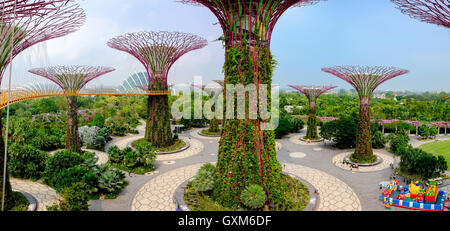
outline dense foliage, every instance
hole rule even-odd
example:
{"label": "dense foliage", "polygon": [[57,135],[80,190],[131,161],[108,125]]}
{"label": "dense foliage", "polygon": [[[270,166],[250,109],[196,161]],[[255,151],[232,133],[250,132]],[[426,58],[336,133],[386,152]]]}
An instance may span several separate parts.
{"label": "dense foliage", "polygon": [[440,174],[444,173],[447,168],[447,163],[442,155],[437,156],[437,157],[420,149],[409,146],[407,147],[401,147],[397,150],[396,154],[401,157],[400,167],[400,171],[403,173],[417,175],[424,179],[432,178],[440,176]]}
{"label": "dense foliage", "polygon": [[49,154],[45,152],[38,149],[31,145],[26,145],[22,146],[17,144],[18,143],[14,143],[8,147],[8,153],[9,157],[8,166],[9,173],[14,177],[18,178],[22,178],[36,180],[40,178],[46,166]]}
{"label": "dense foliage", "polygon": [[79,183],[73,183],[71,186],[65,187],[60,191],[60,194],[64,199],[58,204],[46,207],[48,211],[89,211],[89,203],[88,205],[89,198],[88,194],[85,190],[83,183],[77,182]]}
{"label": "dense foliage", "polygon": [[424,124],[425,125],[421,125],[418,129],[418,133],[419,135],[422,139],[426,139],[434,137],[438,134],[438,129],[436,127],[432,126],[430,126],[430,127]]}
{"label": "dense foliage", "polygon": [[240,198],[243,204],[248,207],[252,209],[257,209],[263,207],[267,199],[266,195],[262,187],[258,185],[254,184],[255,185],[250,185],[245,188],[242,192]]}
{"label": "dense foliage", "polygon": [[97,160],[92,153],[86,152],[82,154],[67,152],[69,151],[61,151],[56,153],[49,159],[48,164],[44,172],[43,182],[54,188],[59,192],[64,188],[70,187],[73,183],[82,182],[85,190],[93,197],[97,197],[102,194],[107,195],[111,198],[116,197],[127,184],[125,180],[125,175],[119,170],[113,169],[111,165],[108,164],[96,165]]}
{"label": "dense foliage", "polygon": [[152,145],[147,142],[138,142],[134,151],[131,147],[127,147],[121,151],[117,146],[110,147],[108,151],[109,155],[109,161],[115,166],[126,171],[130,172],[134,172],[138,174],[144,174],[151,171],[155,169],[154,165],[153,165],[156,159],[156,154]]}

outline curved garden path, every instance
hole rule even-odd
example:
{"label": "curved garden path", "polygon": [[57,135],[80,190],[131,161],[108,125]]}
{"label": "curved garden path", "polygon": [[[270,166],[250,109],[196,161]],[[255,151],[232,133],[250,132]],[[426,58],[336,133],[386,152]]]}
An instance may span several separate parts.
{"label": "curved garden path", "polygon": [[46,207],[55,204],[59,203],[62,198],[57,194],[55,190],[48,186],[40,183],[27,180],[11,178],[11,184],[12,188],[28,193],[35,197],[37,201],[37,211],[46,211]]}

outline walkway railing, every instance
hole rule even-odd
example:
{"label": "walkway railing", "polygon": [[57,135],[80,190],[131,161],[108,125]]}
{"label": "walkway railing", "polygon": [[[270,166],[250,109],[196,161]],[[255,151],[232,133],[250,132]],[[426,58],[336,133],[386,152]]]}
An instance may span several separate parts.
{"label": "walkway railing", "polygon": [[[10,97],[10,104],[18,103],[19,102],[37,98],[53,97],[60,96],[77,96],[100,95],[147,95],[169,95],[171,91],[163,90],[151,90],[145,91],[141,90],[131,91],[107,90],[86,90],[74,91],[52,90],[12,90]],[[2,91],[0,94],[0,109],[5,108],[8,102],[8,91]]]}

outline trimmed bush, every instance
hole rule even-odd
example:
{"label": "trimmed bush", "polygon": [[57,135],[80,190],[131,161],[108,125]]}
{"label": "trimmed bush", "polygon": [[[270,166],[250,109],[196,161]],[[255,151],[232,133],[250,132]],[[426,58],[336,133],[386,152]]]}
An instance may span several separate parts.
{"label": "trimmed bush", "polygon": [[390,142],[390,151],[397,153],[397,149],[398,150],[402,147],[407,147],[410,140],[410,138],[408,134],[403,130],[399,130],[397,134],[394,136],[393,137]]}
{"label": "trimmed bush", "polygon": [[383,133],[379,131],[377,131],[373,134],[372,139],[372,147],[376,149],[379,149],[384,148],[387,142],[387,140]]}
{"label": "trimmed bush", "polygon": [[240,198],[242,202],[245,206],[250,208],[253,209],[257,209],[263,207],[266,201],[267,200],[266,195],[262,187],[254,184],[255,185],[250,185],[245,188],[242,192]]}
{"label": "trimmed bush", "polygon": [[8,169],[11,176],[18,178],[22,178],[35,180],[39,179],[42,175],[45,169],[47,161],[49,157],[48,153],[47,153],[36,148],[34,146],[28,145],[21,146],[15,143],[8,147],[8,151],[9,157],[8,165]]}

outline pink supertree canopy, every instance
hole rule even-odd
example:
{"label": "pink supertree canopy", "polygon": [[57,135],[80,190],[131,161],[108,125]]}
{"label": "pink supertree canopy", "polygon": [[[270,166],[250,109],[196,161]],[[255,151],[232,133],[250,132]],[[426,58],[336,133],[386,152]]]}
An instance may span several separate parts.
{"label": "pink supertree canopy", "polygon": [[32,73],[48,79],[56,84],[66,91],[77,91],[82,89],[86,84],[92,80],[115,70],[114,68],[98,66],[56,66],[54,67],[43,68],[39,68],[28,70]]}
{"label": "pink supertree canopy", "polygon": [[63,36],[76,31],[84,24],[86,16],[83,10],[78,5],[69,0],[56,0],[52,1],[36,0],[18,0],[14,7],[14,1],[7,0],[2,2],[0,9],[2,9],[0,22],[0,81],[6,69],[10,62],[10,56],[13,59],[24,50],[38,43]]}
{"label": "pink supertree canopy", "polygon": [[391,79],[409,72],[408,70],[400,69],[393,67],[373,66],[375,67],[363,66],[335,66],[337,67],[323,68],[322,67],[322,71],[329,73],[338,77],[344,80],[353,86],[359,94],[360,99],[370,99],[373,93],[378,86],[384,82]]}
{"label": "pink supertree canopy", "polygon": [[[179,32],[170,32],[162,31],[158,32],[148,31],[141,31],[143,32],[130,33],[116,37],[110,40],[107,45],[112,48],[129,53],[139,60],[144,66],[149,75],[149,88],[157,89],[155,88],[166,89],[167,87],[167,76],[172,65],[183,55],[190,51],[202,48],[207,45],[207,40],[196,35]],[[157,86],[158,83],[162,85]]]}
{"label": "pink supertree canopy", "polygon": [[316,100],[319,96],[328,91],[332,89],[336,88],[336,86],[310,86],[292,85],[288,85],[288,86],[297,90],[304,94],[309,100]]}
{"label": "pink supertree canopy", "polygon": [[390,0],[396,4],[398,9],[403,13],[408,15],[411,17],[427,23],[434,24],[445,27],[450,28],[450,0]]}
{"label": "pink supertree canopy", "polygon": [[178,2],[194,5],[202,5],[208,8],[217,18],[223,30],[226,43],[230,44],[239,44],[244,40],[253,45],[256,43],[261,42],[269,48],[272,32],[276,23],[283,13],[289,8],[295,6],[302,6],[314,4],[323,0],[280,0],[276,1],[270,0],[178,0]]}

